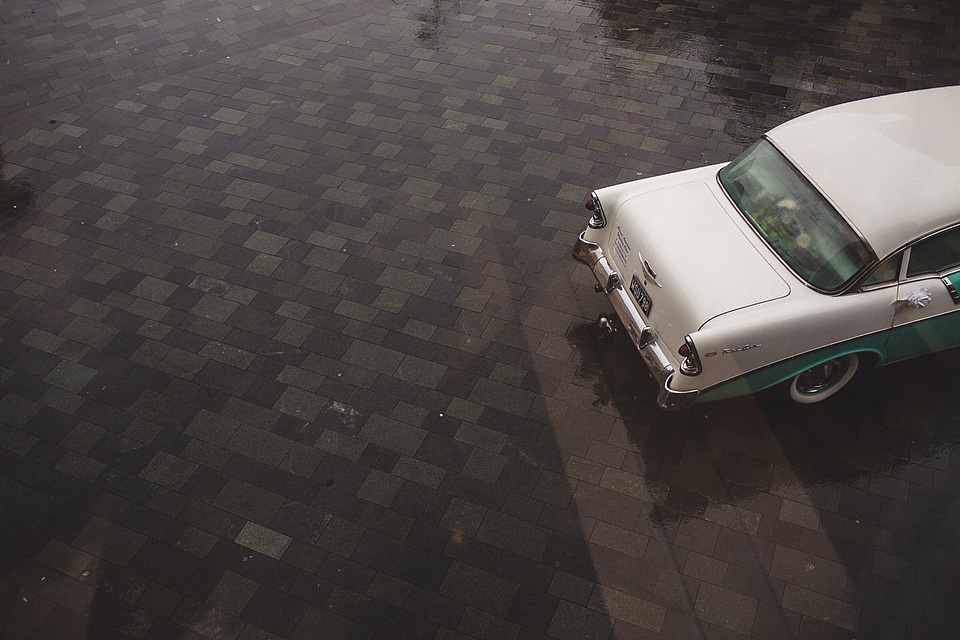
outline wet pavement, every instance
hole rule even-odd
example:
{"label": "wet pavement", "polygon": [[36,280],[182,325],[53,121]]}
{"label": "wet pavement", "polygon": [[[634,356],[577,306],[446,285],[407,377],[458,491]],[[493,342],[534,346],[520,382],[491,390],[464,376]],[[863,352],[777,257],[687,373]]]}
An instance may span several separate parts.
{"label": "wet pavement", "polygon": [[509,0],[144,2],[18,0],[0,5],[0,150],[0,627],[3,638],[294,638],[583,639],[684,638],[954,638],[960,623],[960,412],[955,391],[960,364],[954,351],[868,373],[841,396],[810,408],[792,405],[775,392],[668,414],[655,407],[655,387],[620,334],[604,336],[593,321],[608,308],[568,250],[587,219],[581,203],[589,188],[728,159],[763,131],[792,116],[849,99],[960,82],[960,8],[947,1],[702,2]]}

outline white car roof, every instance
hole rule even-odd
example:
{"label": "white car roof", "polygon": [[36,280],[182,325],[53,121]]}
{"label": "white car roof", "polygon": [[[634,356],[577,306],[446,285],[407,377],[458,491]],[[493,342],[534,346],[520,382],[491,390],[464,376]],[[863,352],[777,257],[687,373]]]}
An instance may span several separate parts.
{"label": "white car roof", "polygon": [[917,237],[960,221],[960,85],[895,94],[861,100],[822,109],[791,120],[771,130],[767,136],[819,189],[858,230],[881,258]]}

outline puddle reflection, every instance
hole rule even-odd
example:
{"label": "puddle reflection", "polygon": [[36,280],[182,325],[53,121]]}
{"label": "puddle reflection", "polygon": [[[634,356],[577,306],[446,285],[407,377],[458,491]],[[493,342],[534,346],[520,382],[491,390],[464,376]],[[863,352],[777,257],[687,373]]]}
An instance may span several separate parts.
{"label": "puddle reflection", "polygon": [[440,35],[446,22],[446,16],[442,0],[433,0],[430,11],[419,14],[418,19],[420,22],[417,32],[416,38],[419,45],[427,48],[438,49],[439,45]]}
{"label": "puddle reflection", "polygon": [[[823,493],[838,494],[843,486],[876,493],[884,483],[909,484],[948,467],[956,467],[960,457],[960,422],[936,418],[937,397],[943,402],[952,396],[944,381],[956,378],[958,355],[953,351],[865,373],[840,395],[812,406],[792,403],[783,389],[775,388],[755,395],[700,405],[683,412],[665,412],[656,406],[657,384],[649,375],[622,328],[609,335],[590,321],[573,327],[567,335],[579,355],[578,379],[591,384],[595,395],[594,408],[612,408],[621,419],[628,447],[637,452],[623,464],[651,485],[650,494],[662,496],[648,517],[653,527],[670,526],[687,517],[713,520],[739,515],[723,511],[736,507],[740,516],[762,512],[766,494],[819,509],[834,501]],[[909,399],[933,395],[927,406],[916,406]]]}
{"label": "puddle reflection", "polygon": [[10,222],[18,220],[30,210],[36,201],[36,192],[29,182],[16,178],[8,179],[4,177],[5,162],[2,151],[0,151],[0,228]]}
{"label": "puddle reflection", "polygon": [[460,13],[463,2],[450,0],[431,0],[429,10],[421,12],[417,17],[419,24],[416,35],[417,44],[422,47],[436,50],[440,49],[443,32],[447,22],[448,14],[452,12]]}
{"label": "puddle reflection", "polygon": [[[825,59],[843,60],[855,55],[844,40],[847,26],[863,3],[809,4],[787,7],[775,0],[763,0],[748,4],[726,3],[676,3],[647,0],[582,0],[600,17],[595,34],[605,46],[601,65],[615,85],[609,89],[618,95],[671,84],[688,91],[704,91],[715,99],[699,100],[709,104],[713,116],[729,121],[724,130],[735,143],[746,144],[783,121],[810,110],[809,102],[820,103],[823,96],[837,93],[824,82],[837,69],[823,67]],[[792,19],[784,19],[784,13],[792,13]]]}

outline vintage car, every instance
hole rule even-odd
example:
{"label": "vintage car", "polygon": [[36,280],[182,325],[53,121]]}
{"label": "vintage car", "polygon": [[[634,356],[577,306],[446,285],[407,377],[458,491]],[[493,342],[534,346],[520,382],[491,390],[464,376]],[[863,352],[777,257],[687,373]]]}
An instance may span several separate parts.
{"label": "vintage car", "polygon": [[593,213],[573,249],[574,258],[590,267],[597,281],[596,290],[606,295],[660,387],[658,404],[665,409],[683,409],[695,403],[747,394],[783,383],[795,401],[811,404],[834,395],[861,367],[882,365],[960,345],[960,86],[914,91],[860,100],[818,110],[777,126],[732,161],[594,190],[585,206]]}

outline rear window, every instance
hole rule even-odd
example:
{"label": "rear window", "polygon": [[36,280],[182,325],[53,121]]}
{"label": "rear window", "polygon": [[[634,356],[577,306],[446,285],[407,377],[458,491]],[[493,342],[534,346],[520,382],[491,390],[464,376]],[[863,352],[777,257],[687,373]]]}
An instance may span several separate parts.
{"label": "rear window", "polygon": [[829,292],[839,291],[873,259],[872,251],[826,198],[766,139],[760,139],[719,172],[720,183],[740,211],[772,249],[798,276],[817,289]]}

